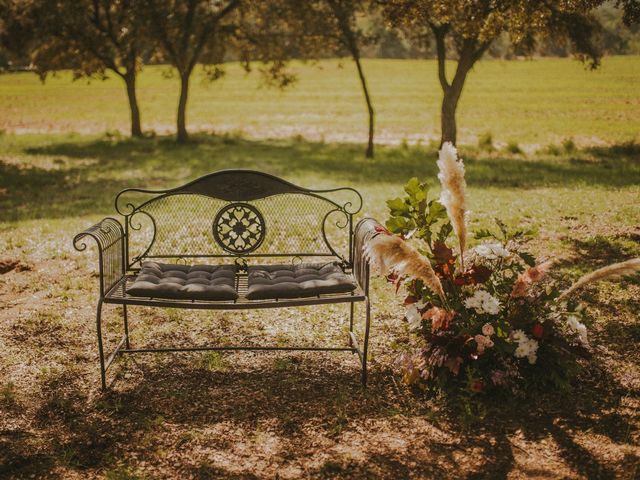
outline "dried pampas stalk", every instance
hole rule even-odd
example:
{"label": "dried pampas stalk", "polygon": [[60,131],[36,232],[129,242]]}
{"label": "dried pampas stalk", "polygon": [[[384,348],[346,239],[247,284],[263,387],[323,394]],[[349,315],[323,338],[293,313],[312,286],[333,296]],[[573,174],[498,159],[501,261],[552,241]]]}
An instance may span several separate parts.
{"label": "dried pampas stalk", "polygon": [[563,292],[558,298],[559,300],[569,295],[578,289],[586,285],[597,281],[609,279],[610,280],[633,274],[634,273],[640,271],[640,258],[636,258],[627,261],[614,264],[604,267],[582,277],[577,281],[568,289]]}
{"label": "dried pampas stalk", "polygon": [[406,276],[423,280],[426,286],[439,296],[444,303],[445,299],[444,291],[440,281],[433,269],[428,259],[424,257],[401,238],[397,236],[384,234],[379,234],[368,242],[365,248],[365,254],[369,261],[380,269],[383,274],[388,273],[392,273],[402,276]]}
{"label": "dried pampas stalk", "polygon": [[446,142],[442,145],[437,163],[440,171],[438,177],[442,186],[442,192],[439,200],[445,207],[455,233],[459,241],[461,266],[464,267],[463,254],[465,250],[467,234],[466,219],[466,185],[464,164],[462,160],[458,160],[457,151],[454,145],[450,142]]}

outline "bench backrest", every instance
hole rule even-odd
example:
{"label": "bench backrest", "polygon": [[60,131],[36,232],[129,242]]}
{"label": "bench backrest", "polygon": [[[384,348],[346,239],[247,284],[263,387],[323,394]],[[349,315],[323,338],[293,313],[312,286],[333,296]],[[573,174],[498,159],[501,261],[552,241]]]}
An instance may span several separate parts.
{"label": "bench backrest", "polygon": [[339,259],[347,268],[353,265],[353,217],[362,207],[362,198],[356,190],[347,187],[327,190],[314,190],[303,188],[271,175],[249,170],[223,170],[205,176],[179,187],[167,190],[125,189],[116,196],[116,209],[125,219],[127,267],[135,269],[146,259],[182,261],[197,263],[212,258],[258,259],[267,263],[269,258],[298,257],[304,261],[311,257]]}

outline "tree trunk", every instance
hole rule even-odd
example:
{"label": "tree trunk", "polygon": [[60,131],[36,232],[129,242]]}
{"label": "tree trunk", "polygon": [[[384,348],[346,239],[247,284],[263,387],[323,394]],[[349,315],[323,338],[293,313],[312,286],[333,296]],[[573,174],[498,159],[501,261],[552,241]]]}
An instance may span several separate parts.
{"label": "tree trunk", "polygon": [[180,80],[181,78],[181,86],[177,117],[177,142],[184,142],[188,141],[188,133],[186,127],[186,111],[188,95],[190,72],[181,73]]}
{"label": "tree trunk", "polygon": [[131,136],[140,138],[143,136],[141,126],[140,111],[138,105],[136,91],[136,74],[134,70],[126,73],[124,77],[123,77],[126,84],[128,98],[129,102],[131,118]]}
{"label": "tree trunk", "polygon": [[451,88],[444,91],[441,110],[441,138],[440,147],[446,142],[450,142],[455,145],[457,138],[456,112],[459,96],[455,95]]}
{"label": "tree trunk", "polygon": [[363,69],[358,55],[353,55],[356,64],[368,111],[369,120],[368,141],[368,145],[365,154],[367,158],[373,158],[374,154],[374,128],[375,114]]}

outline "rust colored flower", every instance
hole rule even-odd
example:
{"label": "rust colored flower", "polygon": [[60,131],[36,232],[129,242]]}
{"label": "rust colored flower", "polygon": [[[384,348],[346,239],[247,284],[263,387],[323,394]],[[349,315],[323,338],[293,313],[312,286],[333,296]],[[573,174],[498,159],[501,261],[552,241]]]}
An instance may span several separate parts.
{"label": "rust colored flower", "polygon": [[516,298],[520,298],[526,296],[528,290],[531,283],[529,282],[527,277],[523,274],[515,282],[511,293],[511,297]]}
{"label": "rust colored flower", "polygon": [[408,305],[413,304],[418,302],[418,298],[414,297],[416,296],[408,295],[404,300],[404,305]]}
{"label": "rust colored flower", "polygon": [[375,227],[375,231],[378,233],[382,233],[388,235],[392,235],[392,233],[387,229],[381,225],[376,225]]}
{"label": "rust colored flower", "polygon": [[489,280],[490,277],[493,272],[491,269],[482,265],[474,265],[469,272],[470,276],[476,283],[480,284],[484,283]]}
{"label": "rust colored flower", "polygon": [[423,314],[422,318],[427,320],[431,320],[432,324],[432,332],[434,333],[440,330],[445,330],[449,328],[450,323],[454,316],[454,313],[438,307],[432,307]]}
{"label": "rust colored flower", "polygon": [[470,386],[471,391],[478,393],[482,391],[484,387],[484,383],[482,381],[478,380],[474,381],[473,381]]}
{"label": "rust colored flower", "polygon": [[454,280],[454,283],[459,286],[468,285],[472,285],[481,284],[487,282],[491,276],[493,272],[491,269],[482,265],[475,265],[469,270],[463,273],[465,274],[457,275]]}
{"label": "rust colored flower", "polygon": [[530,288],[534,283],[538,282],[543,278],[550,268],[553,262],[549,261],[530,268],[521,274],[515,282],[512,290],[511,297],[518,298],[526,296]]}
{"label": "rust colored flower", "polygon": [[533,336],[539,339],[542,338],[544,331],[542,324],[538,323],[537,323],[532,327],[532,332]]}
{"label": "rust colored flower", "polygon": [[433,250],[435,262],[440,265],[449,264],[455,264],[455,257],[453,254],[453,250],[444,243],[439,241],[435,241]]}

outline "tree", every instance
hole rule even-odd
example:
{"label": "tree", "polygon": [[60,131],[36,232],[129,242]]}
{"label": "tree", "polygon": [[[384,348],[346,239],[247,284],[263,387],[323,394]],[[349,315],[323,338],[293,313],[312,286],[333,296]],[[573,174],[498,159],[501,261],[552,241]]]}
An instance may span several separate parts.
{"label": "tree", "polygon": [[339,38],[341,43],[349,52],[356,66],[367,108],[369,120],[368,139],[368,143],[365,155],[368,159],[374,157],[374,131],[375,113],[361,61],[360,42],[364,35],[362,31],[357,28],[356,23],[356,16],[358,12],[362,10],[364,5],[362,1],[342,0],[325,0],[329,6],[337,23],[337,31],[340,33]]}
{"label": "tree", "polygon": [[142,55],[149,56],[152,48],[145,40],[140,14],[136,7],[136,2],[131,0],[79,0],[75,2],[39,0],[32,2],[32,14],[36,19],[37,46],[31,52],[31,60],[35,69],[44,81],[49,73],[57,70],[71,68],[75,78],[86,77],[105,78],[108,71],[114,73],[125,82],[131,117],[131,135],[138,137],[142,136],[141,120],[136,91],[137,75],[142,65]]}
{"label": "tree", "polygon": [[[467,76],[475,64],[483,55],[495,39],[505,32],[509,35],[511,42],[524,52],[532,52],[538,40],[551,37],[558,41],[567,42],[576,56],[594,68],[598,68],[601,54],[594,40],[600,29],[599,24],[590,11],[605,2],[601,0],[567,0],[562,2],[531,0],[382,0],[383,13],[391,26],[403,29],[422,41],[434,41],[436,46],[439,82],[443,91],[441,110],[441,144],[448,141],[455,144],[457,136],[456,111]],[[640,14],[640,8],[637,0],[619,0],[615,3],[624,9],[624,18],[627,23],[636,22]],[[446,63],[449,44],[456,57],[456,67],[452,78],[447,74]]]}
{"label": "tree", "polygon": [[186,113],[190,78],[194,68],[205,53],[213,63],[213,67],[210,71],[212,80],[218,78],[223,72],[219,64],[223,61],[226,48],[225,42],[234,29],[231,18],[240,5],[240,0],[144,0],[148,10],[150,31],[159,44],[163,56],[177,69],[180,80],[180,94],[177,113],[177,141],[182,142],[189,140],[186,125]]}
{"label": "tree", "polygon": [[371,38],[357,25],[358,16],[367,13],[367,7],[371,2],[367,0],[310,0],[303,2],[296,0],[284,0],[280,2],[283,9],[283,17],[288,19],[289,28],[295,32],[287,37],[296,45],[297,53],[304,58],[314,59],[341,54],[348,53],[355,63],[368,114],[368,143],[365,155],[370,159],[374,154],[374,137],[375,113],[361,60],[361,46]]}

